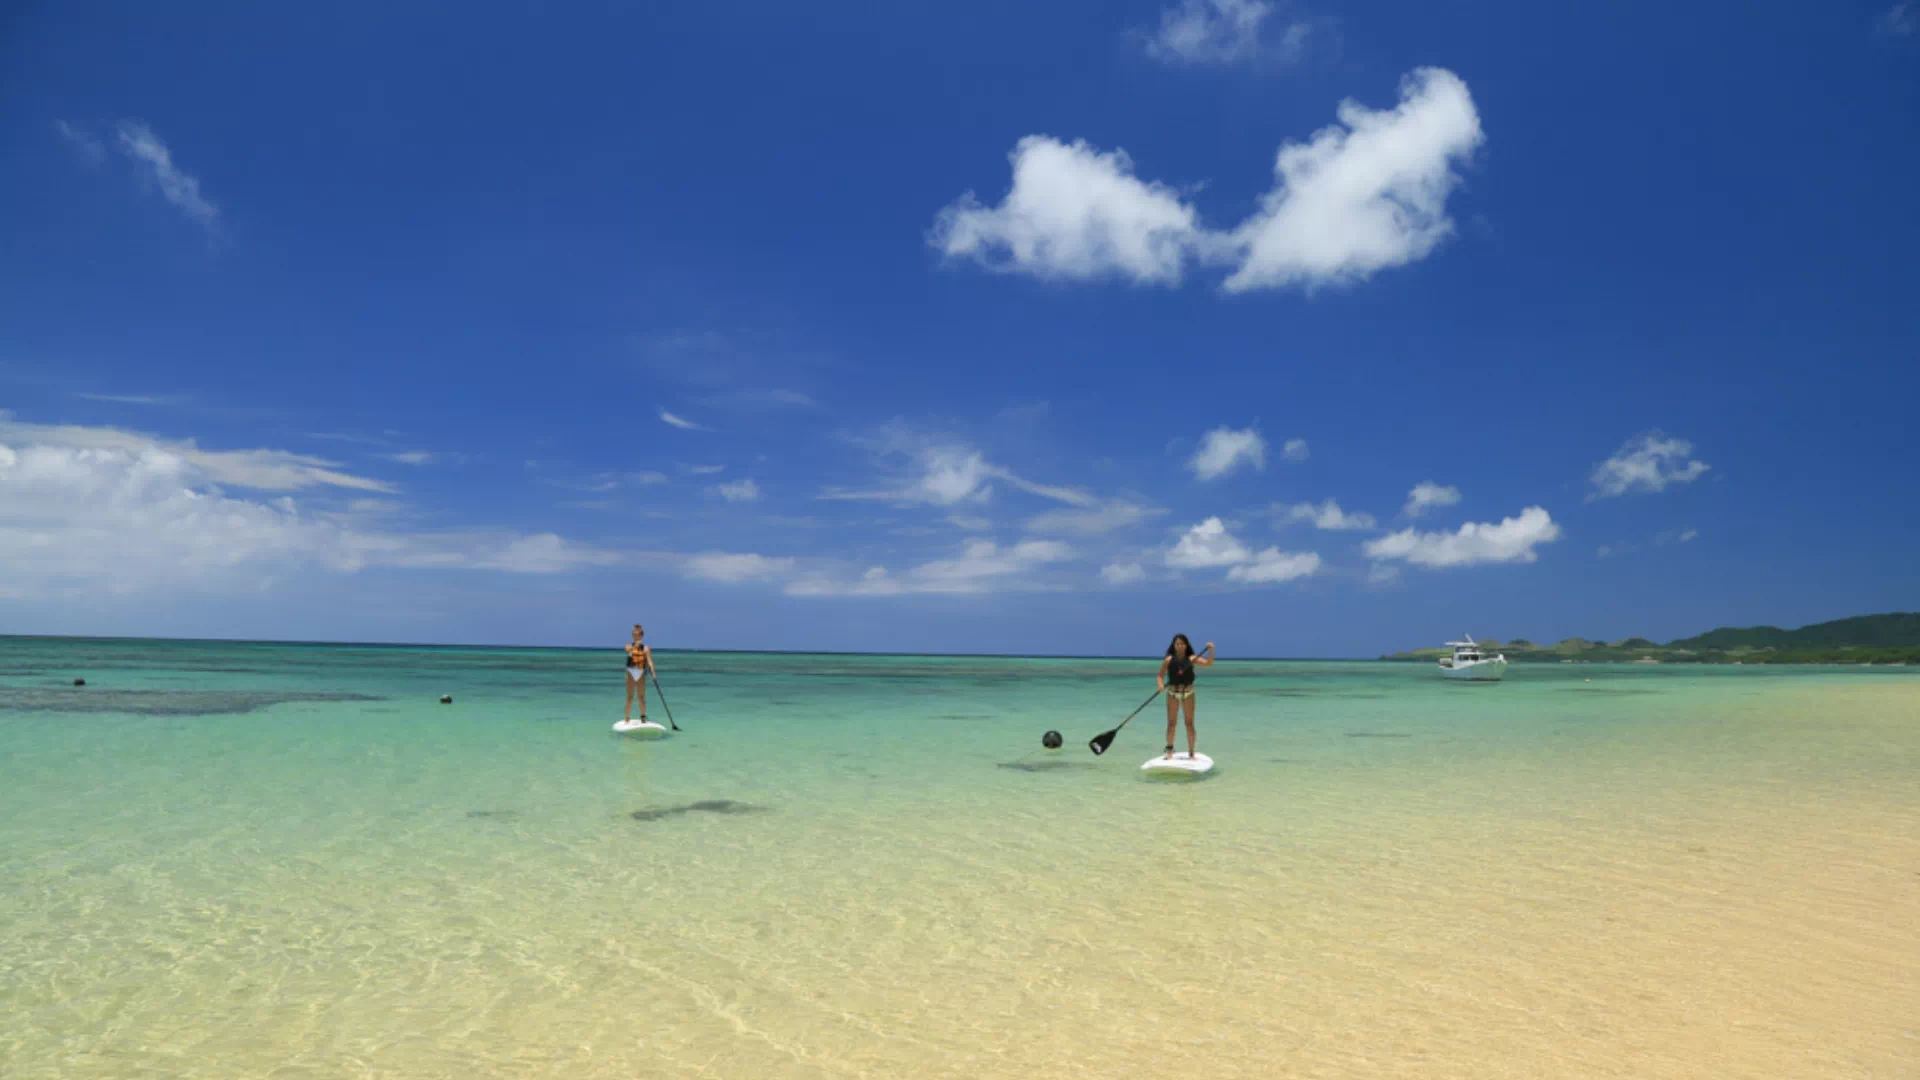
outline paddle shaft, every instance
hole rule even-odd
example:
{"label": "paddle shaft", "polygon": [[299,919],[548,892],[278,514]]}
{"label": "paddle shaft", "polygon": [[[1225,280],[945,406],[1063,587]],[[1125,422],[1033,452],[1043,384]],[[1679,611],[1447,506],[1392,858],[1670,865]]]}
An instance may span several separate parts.
{"label": "paddle shaft", "polygon": [[1121,724],[1110,731],[1097,736],[1090,740],[1089,746],[1096,755],[1103,754],[1120,730],[1158,697],[1163,692],[1161,688],[1157,688],[1155,692],[1123,720]]}
{"label": "paddle shaft", "polygon": [[652,671],[652,681],[666,711],[672,731],[681,731],[674,721],[671,711],[656,671]]}

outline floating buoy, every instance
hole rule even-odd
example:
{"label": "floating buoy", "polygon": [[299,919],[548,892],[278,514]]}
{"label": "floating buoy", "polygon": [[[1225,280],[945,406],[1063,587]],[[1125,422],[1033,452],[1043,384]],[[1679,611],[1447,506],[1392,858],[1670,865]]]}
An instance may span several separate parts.
{"label": "floating buoy", "polygon": [[1057,731],[1050,730],[1043,735],[1043,747],[1050,749],[1059,749],[1063,744],[1063,736]]}
{"label": "floating buoy", "polygon": [[440,704],[451,704],[453,700],[452,696],[443,694],[439,699]]}
{"label": "floating buoy", "polygon": [[73,686],[78,687],[83,687],[87,684],[84,678],[75,678],[73,681]]}

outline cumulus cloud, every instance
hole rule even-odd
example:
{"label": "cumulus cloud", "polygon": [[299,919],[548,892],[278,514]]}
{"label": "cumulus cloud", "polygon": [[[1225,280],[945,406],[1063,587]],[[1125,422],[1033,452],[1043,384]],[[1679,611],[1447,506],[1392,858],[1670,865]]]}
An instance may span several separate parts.
{"label": "cumulus cloud", "polygon": [[1440,485],[1430,481],[1417,484],[1410,493],[1403,510],[1406,515],[1412,517],[1419,517],[1431,509],[1459,504],[1462,497],[1457,487]]}
{"label": "cumulus cloud", "polygon": [[1145,570],[1138,562],[1115,562],[1103,566],[1100,572],[1102,579],[1110,585],[1125,585],[1139,583],[1145,579]]}
{"label": "cumulus cloud", "polygon": [[1115,277],[1141,284],[1176,285],[1181,281],[1189,251],[1200,235],[1197,212],[1166,185],[1136,179],[1130,157],[1122,150],[1102,153],[1081,140],[1068,145],[1043,134],[1021,138],[1010,156],[1013,172],[1012,186],[998,207],[986,207],[970,191],[938,213],[928,241],[946,257],[971,259],[992,271],[1023,273],[1046,279],[1085,281]]}
{"label": "cumulus cloud", "polygon": [[1419,532],[1411,528],[1368,542],[1364,547],[1365,554],[1376,560],[1398,559],[1414,565],[1437,568],[1499,563],[1532,563],[1538,558],[1534,547],[1559,539],[1560,529],[1543,507],[1527,507],[1516,517],[1505,518],[1497,524],[1467,523],[1454,532]]}
{"label": "cumulus cloud", "polygon": [[190,219],[203,226],[212,227],[218,216],[218,207],[202,195],[198,179],[177,167],[168,146],[146,125],[134,119],[119,124],[117,131],[119,148],[141,168],[145,176],[156,184],[165,200]]}
{"label": "cumulus cloud", "polygon": [[1285,61],[1296,60],[1303,52],[1312,30],[1306,22],[1294,22],[1268,40],[1263,40],[1262,27],[1274,12],[1274,5],[1262,0],[1182,0],[1181,4],[1163,11],[1159,28],[1147,43],[1148,54],[1168,64],[1226,65],[1246,62],[1268,56]]}
{"label": "cumulus cloud", "polygon": [[1030,540],[1006,547],[989,540],[969,540],[957,557],[927,561],[897,575],[882,567],[871,567],[857,580],[838,579],[824,574],[804,576],[790,582],[783,591],[792,596],[894,596],[918,594],[967,595],[987,592],[999,588],[1031,586],[1023,577],[1032,570],[1073,557],[1072,549],[1064,543],[1050,540]]}
{"label": "cumulus cloud", "polygon": [[706,430],[703,426],[683,418],[663,408],[658,408],[658,414],[660,419],[670,426],[683,430]]}
{"label": "cumulus cloud", "polygon": [[1176,569],[1194,570],[1220,568],[1244,563],[1252,557],[1251,551],[1230,533],[1219,517],[1210,517],[1191,527],[1166,554],[1166,564]]}
{"label": "cumulus cloud", "polygon": [[703,580],[727,584],[766,580],[784,575],[793,569],[794,559],[781,557],[774,558],[752,553],[709,552],[691,556],[686,560],[685,569],[690,576]]}
{"label": "cumulus cloud", "polygon": [[1290,523],[1312,523],[1316,529],[1334,531],[1363,531],[1375,528],[1378,524],[1373,516],[1362,512],[1347,512],[1342,510],[1334,499],[1328,499],[1323,504],[1303,503],[1279,508],[1284,520]]}
{"label": "cumulus cloud", "polygon": [[1181,570],[1227,569],[1226,581],[1247,585],[1275,584],[1318,573],[1322,559],[1315,553],[1287,553],[1273,546],[1256,553],[1231,534],[1219,517],[1210,517],[1188,529],[1165,555],[1166,565]]}
{"label": "cumulus cloud", "polygon": [[1028,135],[1013,150],[1013,184],[999,206],[986,207],[970,192],[938,213],[928,241],[947,257],[972,259],[989,269],[1055,280],[1120,279],[1144,285],[1179,285],[1190,262],[1231,267],[1222,287],[1227,291],[1351,284],[1429,256],[1455,229],[1446,204],[1460,182],[1455,168],[1485,141],[1477,110],[1464,81],[1442,69],[1421,67],[1404,78],[1397,107],[1375,111],[1348,99],[1337,106],[1338,121],[1302,143],[1284,143],[1275,155],[1275,184],[1249,218],[1230,230],[1210,230],[1171,186],[1136,178],[1131,159],[1122,149],[1104,153],[1080,140],[1069,145],[1047,135]]}
{"label": "cumulus cloud", "polygon": [[1228,573],[1228,580],[1246,584],[1276,584],[1315,574],[1321,567],[1321,557],[1315,553],[1285,553],[1274,546],[1257,553],[1249,562],[1232,567]]}
{"label": "cumulus cloud", "polygon": [[127,445],[128,432],[104,445],[20,441],[15,430],[0,435],[0,567],[19,593],[77,588],[119,594],[178,588],[212,589],[252,587],[283,572],[306,570],[351,573],[371,567],[490,570],[518,573],[549,573],[626,561],[622,554],[572,542],[556,535],[479,529],[397,533],[380,524],[389,504],[356,500],[343,511],[311,510],[285,494],[258,499],[230,493],[220,474],[242,477],[230,486],[284,490],[311,485],[297,470],[310,467],[198,451],[193,457],[154,444]]}
{"label": "cumulus cloud", "polygon": [[1233,232],[1241,257],[1239,268],[1224,282],[1229,293],[1297,284],[1338,284],[1364,280],[1376,272],[1425,258],[1454,230],[1445,205],[1460,179],[1453,168],[1484,141],[1478,114],[1465,83],[1449,71],[1423,67],[1403,80],[1400,105],[1391,110],[1371,110],[1349,99],[1338,107],[1339,125],[1320,130],[1308,143],[1283,145],[1275,160],[1276,188],[1262,199],[1262,209]]}
{"label": "cumulus cloud", "polygon": [[756,482],[749,477],[738,481],[720,484],[710,489],[714,494],[729,502],[749,502],[759,500],[762,494]]}
{"label": "cumulus cloud", "polygon": [[1189,462],[1189,467],[1197,478],[1208,481],[1227,475],[1243,464],[1250,465],[1257,470],[1264,470],[1266,457],[1266,442],[1258,432],[1252,429],[1233,429],[1223,426],[1206,433],[1198,449]]}
{"label": "cumulus cloud", "polygon": [[1636,492],[1660,492],[1673,485],[1690,483],[1709,470],[1710,466],[1698,460],[1691,460],[1692,444],[1684,439],[1667,437],[1657,430],[1628,440],[1614,456],[1596,466],[1590,477],[1594,489],[1588,496],[1589,501]]}

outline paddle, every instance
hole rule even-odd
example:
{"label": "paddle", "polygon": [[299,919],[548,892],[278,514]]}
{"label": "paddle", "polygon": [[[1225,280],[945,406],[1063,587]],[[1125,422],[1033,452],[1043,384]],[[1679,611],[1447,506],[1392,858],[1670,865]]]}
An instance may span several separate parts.
{"label": "paddle", "polygon": [[661,699],[664,708],[666,709],[671,729],[676,732],[681,731],[674,721],[662,687],[656,671],[652,673],[652,680],[655,688]]}
{"label": "paddle", "polygon": [[1161,690],[1157,688],[1153,695],[1144,701],[1116,728],[1096,736],[1089,743],[1089,747],[1095,755],[1103,754],[1109,747],[1118,733],[1135,716],[1161,694]]}

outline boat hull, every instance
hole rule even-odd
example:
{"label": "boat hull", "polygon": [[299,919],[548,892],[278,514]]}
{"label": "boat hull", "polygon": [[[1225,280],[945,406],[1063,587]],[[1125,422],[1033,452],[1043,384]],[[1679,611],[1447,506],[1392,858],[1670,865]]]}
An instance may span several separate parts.
{"label": "boat hull", "polygon": [[1462,681],[1498,681],[1502,679],[1509,664],[1503,659],[1481,661],[1457,666],[1442,666],[1441,670],[1446,679]]}

